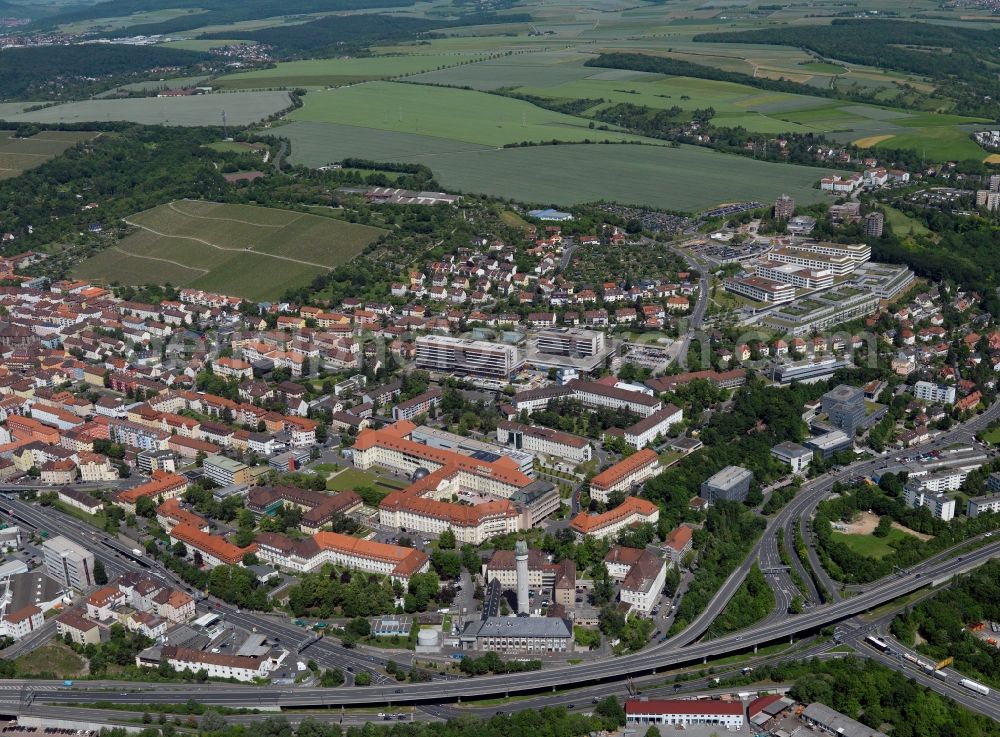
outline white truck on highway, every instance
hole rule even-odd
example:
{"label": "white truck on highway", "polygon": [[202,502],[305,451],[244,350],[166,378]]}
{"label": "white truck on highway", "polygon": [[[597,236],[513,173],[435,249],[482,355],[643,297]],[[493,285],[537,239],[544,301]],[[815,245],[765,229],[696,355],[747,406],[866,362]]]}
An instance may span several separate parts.
{"label": "white truck on highway", "polygon": [[990,691],[988,687],[969,679],[961,679],[960,683],[963,687],[985,696],[989,695]]}

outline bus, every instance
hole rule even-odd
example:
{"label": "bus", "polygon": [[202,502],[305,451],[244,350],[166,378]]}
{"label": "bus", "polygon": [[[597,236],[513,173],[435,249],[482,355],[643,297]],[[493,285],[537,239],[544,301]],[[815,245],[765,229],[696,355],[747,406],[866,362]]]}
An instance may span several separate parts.
{"label": "bus", "polygon": [[871,645],[881,651],[885,652],[888,648],[888,644],[884,641],[872,635],[866,636],[866,641]]}

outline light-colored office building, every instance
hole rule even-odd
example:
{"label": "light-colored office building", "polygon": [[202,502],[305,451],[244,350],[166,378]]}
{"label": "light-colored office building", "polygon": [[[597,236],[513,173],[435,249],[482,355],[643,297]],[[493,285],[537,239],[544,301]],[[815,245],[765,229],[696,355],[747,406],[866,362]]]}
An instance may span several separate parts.
{"label": "light-colored office building", "polygon": [[739,466],[727,466],[702,483],[700,490],[700,496],[710,504],[714,504],[721,500],[725,500],[742,502],[746,499],[753,476],[752,471]]}
{"label": "light-colored office building", "polygon": [[422,369],[489,379],[505,382],[524,365],[524,356],[516,346],[507,344],[458,338],[447,336],[428,335],[418,337],[416,341],[416,366]]}
{"label": "light-colored office building", "polygon": [[44,562],[48,575],[68,588],[73,588],[82,591],[95,585],[93,570],[95,560],[93,553],[62,536],[58,536],[44,542],[42,546],[44,553]]}

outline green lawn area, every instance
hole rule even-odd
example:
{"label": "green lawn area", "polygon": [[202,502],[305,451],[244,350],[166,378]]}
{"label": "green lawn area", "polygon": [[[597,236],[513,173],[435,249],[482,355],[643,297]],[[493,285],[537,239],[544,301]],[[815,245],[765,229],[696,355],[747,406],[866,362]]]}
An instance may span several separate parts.
{"label": "green lawn area", "polygon": [[930,234],[930,230],[921,222],[892,207],[883,205],[885,211],[887,220],[890,224],[895,234],[901,236],[917,236]]}
{"label": "green lawn area", "polygon": [[106,517],[103,512],[96,515],[92,515],[82,510],[64,503],[58,500],[53,502],[53,507],[66,514],[74,517],[98,529],[105,530],[106,521]]}
{"label": "green lawn area", "polygon": [[[967,132],[952,125],[935,125],[926,127],[907,127],[906,131],[892,136],[876,144],[874,148],[914,149],[930,159],[941,160],[958,160],[973,159],[981,161],[988,153],[972,140]],[[894,120],[894,124],[906,125],[908,121]]]}
{"label": "green lawn area", "polygon": [[348,491],[360,486],[376,486],[377,475],[373,473],[354,468],[346,468],[332,478],[327,480],[327,489],[331,491]]}
{"label": "green lawn area", "polygon": [[856,554],[878,559],[882,558],[893,553],[894,549],[890,544],[908,537],[906,533],[893,528],[886,537],[881,538],[871,535],[848,534],[839,532],[833,532],[832,536],[835,541],[847,544]]}
{"label": "green lawn area", "polygon": [[168,98],[146,97],[123,99],[99,99],[70,102],[7,116],[7,121],[13,123],[30,122],[48,124],[124,121],[150,125],[197,126],[221,124],[221,113],[225,110],[229,126],[250,125],[289,107],[291,103],[288,93],[284,91],[256,91],[223,95],[201,95]]}
{"label": "green lawn area", "polygon": [[808,62],[800,65],[802,69],[821,74],[841,74],[847,71],[845,67],[835,64],[824,62]]}
{"label": "green lawn area", "polygon": [[308,466],[308,469],[320,475],[324,474],[328,475],[332,473],[336,470],[335,464],[324,463]]}
{"label": "green lawn area", "polygon": [[387,493],[391,490],[405,488],[406,484],[401,480],[374,472],[352,468],[346,468],[327,481],[327,489],[331,491],[343,491],[352,490],[360,486],[368,486]]}
{"label": "green lawn area", "polygon": [[51,673],[58,678],[71,678],[86,674],[86,661],[62,642],[54,640],[15,660],[18,673],[32,674]]}
{"label": "green lawn area", "polygon": [[229,45],[229,46],[249,43],[247,41],[236,39],[188,39],[184,40],[172,41],[163,44],[164,47],[184,50],[197,51],[207,51],[212,48],[216,48]]}
{"label": "green lawn area", "polygon": [[997,428],[986,432],[985,431],[982,435],[983,440],[988,443],[995,445],[1000,443],[1000,427]]}

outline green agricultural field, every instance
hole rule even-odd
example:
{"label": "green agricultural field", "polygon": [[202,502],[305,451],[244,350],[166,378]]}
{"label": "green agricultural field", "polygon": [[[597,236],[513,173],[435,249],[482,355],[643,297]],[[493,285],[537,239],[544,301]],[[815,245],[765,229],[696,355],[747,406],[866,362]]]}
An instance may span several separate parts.
{"label": "green agricultural field", "polygon": [[[606,72],[620,72],[624,70],[603,70],[584,66],[584,62],[592,56],[572,50],[522,52],[478,62],[414,75],[410,80],[424,83],[473,88],[479,90],[492,90],[504,87],[529,86],[547,88],[579,80],[596,77]],[[644,76],[656,76],[638,72],[625,71],[629,78],[640,78]]]}
{"label": "green agricultural field", "polygon": [[[929,159],[941,161],[946,160],[963,160],[968,159],[983,160],[988,153],[972,139],[967,132],[956,126],[943,125],[930,127],[907,127],[900,133],[892,135],[876,144],[875,148],[914,149]],[[892,121],[897,124],[905,126],[907,121]]]}
{"label": "green agricultural field", "polygon": [[339,86],[368,80],[383,79],[428,72],[439,68],[467,64],[480,58],[478,54],[472,55],[455,52],[451,54],[368,57],[343,59],[316,59],[280,63],[272,68],[263,69],[223,76],[215,80],[214,84],[224,89],[245,89],[269,87],[314,87]]}
{"label": "green agricultural field", "polygon": [[180,126],[221,125],[224,110],[230,125],[239,126],[252,124],[291,106],[287,91],[261,91],[235,94],[214,94],[167,98],[102,99],[66,103],[29,112],[6,114],[7,123],[27,122],[48,124],[126,121],[151,125],[160,124]]}
{"label": "green agricultural field", "polygon": [[428,157],[455,152],[490,150],[487,146],[427,136],[330,123],[294,123],[278,127],[277,132],[292,143],[290,160],[294,163],[317,167],[351,157],[359,157],[381,162],[397,161],[419,155]]}
{"label": "green agricultural field", "polygon": [[79,265],[76,271],[79,276],[135,284],[167,282],[261,299],[272,298],[348,260],[359,253],[384,231],[316,215],[263,207],[182,200],[151,209],[127,218],[136,231],[117,244]]}
{"label": "green agricultural field", "polygon": [[522,101],[476,91],[389,82],[371,82],[350,87],[315,92],[306,96],[303,106],[288,115],[288,119],[297,122],[332,123],[433,137],[497,147],[523,141],[546,141],[555,139],[567,141],[598,140],[642,140],[628,134],[590,129],[586,119],[550,111]]}
{"label": "green agricultural field", "polygon": [[604,200],[675,210],[696,211],[721,203],[745,200],[769,201],[786,192],[802,203],[821,201],[825,197],[814,185],[827,171],[818,168],[768,163],[691,146],[671,147],[621,144],[582,144],[471,151],[439,155],[413,156],[410,160],[427,164],[445,188],[468,192],[483,193],[535,203],[566,205]]}
{"label": "green agricultural field", "polygon": [[14,177],[27,170],[42,164],[80,142],[93,138],[97,134],[86,131],[44,131],[28,138],[14,138],[11,131],[0,131],[0,178],[4,179]]}
{"label": "green agricultural field", "polygon": [[89,19],[73,23],[62,24],[58,28],[60,32],[74,34],[91,33],[97,31],[123,31],[122,35],[126,35],[128,27],[139,25],[165,22],[188,14],[190,10],[182,8],[167,8],[160,10],[154,10],[143,12],[138,12],[128,15],[95,19]]}

